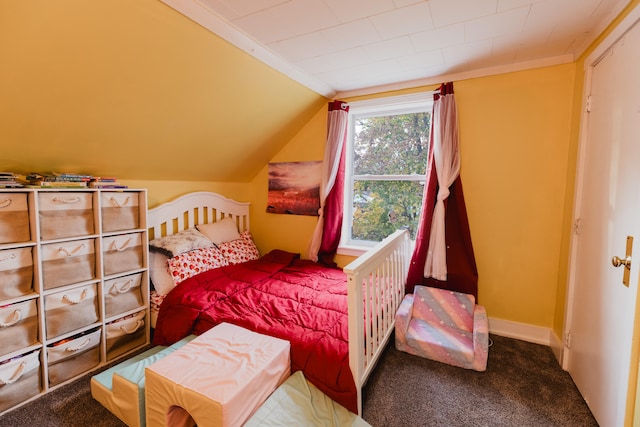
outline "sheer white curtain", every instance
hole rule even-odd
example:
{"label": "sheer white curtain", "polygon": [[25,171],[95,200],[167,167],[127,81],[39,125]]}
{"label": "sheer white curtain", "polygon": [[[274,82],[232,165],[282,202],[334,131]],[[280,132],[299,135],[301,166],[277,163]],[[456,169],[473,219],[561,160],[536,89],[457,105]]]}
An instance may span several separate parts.
{"label": "sheer white curtain", "polygon": [[439,187],[431,225],[431,230],[424,271],[424,278],[432,277],[442,281],[447,280],[446,244],[445,233],[445,205],[444,201],[448,198],[450,193],[449,188],[460,174],[460,157],[456,101],[452,89],[449,93],[441,93],[434,101],[432,127],[433,125],[433,152],[435,166]]}
{"label": "sheer white curtain", "polygon": [[342,153],[344,145],[346,141],[348,121],[348,104],[341,101],[334,101],[329,104],[327,142],[325,148],[320,189],[320,201],[319,216],[309,248],[309,260],[318,261],[318,253],[322,244],[324,231],[325,219],[325,205],[328,197],[336,181]]}

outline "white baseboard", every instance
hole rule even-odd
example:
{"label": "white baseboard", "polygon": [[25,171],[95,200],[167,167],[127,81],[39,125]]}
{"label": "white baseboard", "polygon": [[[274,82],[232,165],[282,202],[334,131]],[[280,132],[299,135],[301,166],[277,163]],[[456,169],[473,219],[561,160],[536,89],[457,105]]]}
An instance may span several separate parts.
{"label": "white baseboard", "polygon": [[517,322],[493,318],[489,318],[489,332],[492,334],[518,339],[525,341],[548,346],[551,348],[558,362],[562,367],[562,360],[564,347],[563,343],[550,328],[535,326]]}
{"label": "white baseboard", "polygon": [[493,318],[489,318],[489,331],[494,334],[517,339],[544,345],[549,346],[551,345],[550,336],[552,331],[548,328],[536,326],[505,320]]}

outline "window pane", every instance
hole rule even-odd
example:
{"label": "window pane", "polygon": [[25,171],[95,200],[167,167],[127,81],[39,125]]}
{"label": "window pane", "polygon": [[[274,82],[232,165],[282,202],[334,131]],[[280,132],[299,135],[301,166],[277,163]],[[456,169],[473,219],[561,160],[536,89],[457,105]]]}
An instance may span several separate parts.
{"label": "window pane", "polygon": [[427,112],[374,117],[360,117],[355,119],[354,140],[354,175],[370,174],[377,175],[392,175],[417,174],[424,175],[426,171],[431,114]]}
{"label": "window pane", "polygon": [[410,231],[411,238],[415,240],[415,233],[417,228],[422,200],[424,184],[419,182],[401,181],[363,181],[354,182],[353,201],[353,218],[351,238],[355,240],[380,241],[398,229],[405,228]]}

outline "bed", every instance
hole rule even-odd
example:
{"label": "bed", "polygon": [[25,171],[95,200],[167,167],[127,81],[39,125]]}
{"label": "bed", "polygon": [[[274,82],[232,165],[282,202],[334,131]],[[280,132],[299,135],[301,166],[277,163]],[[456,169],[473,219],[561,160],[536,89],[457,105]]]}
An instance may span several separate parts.
{"label": "bed", "polygon": [[[149,268],[153,286],[159,288],[160,279],[153,272],[170,266],[168,273],[179,284],[160,292],[152,290],[152,323],[155,344],[167,345],[192,333],[199,334],[223,321],[289,340],[292,346],[292,371],[302,370],[309,381],[334,400],[357,414],[362,413],[362,389],[393,332],[396,312],[404,296],[405,282],[410,256],[410,240],[407,230],[399,230],[342,269],[328,268],[301,258],[298,254],[277,250],[260,255],[250,235],[249,203],[234,201],[212,192],[194,192],[148,210],[148,221],[150,244]],[[187,248],[161,253],[167,248],[157,243],[193,232],[194,228],[206,235],[213,247],[190,249],[195,244],[189,235]],[[222,261],[208,256],[219,249],[225,255]],[[231,222],[237,231],[219,232],[224,223],[228,229]]]}

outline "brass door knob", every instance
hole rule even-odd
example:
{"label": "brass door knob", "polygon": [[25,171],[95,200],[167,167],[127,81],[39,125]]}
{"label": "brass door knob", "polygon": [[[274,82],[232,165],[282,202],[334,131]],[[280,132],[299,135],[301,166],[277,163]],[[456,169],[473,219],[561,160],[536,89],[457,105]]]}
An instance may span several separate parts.
{"label": "brass door knob", "polygon": [[613,256],[612,259],[612,263],[614,267],[626,266],[624,267],[630,270],[631,266],[631,256],[627,256],[623,259],[617,256]]}

